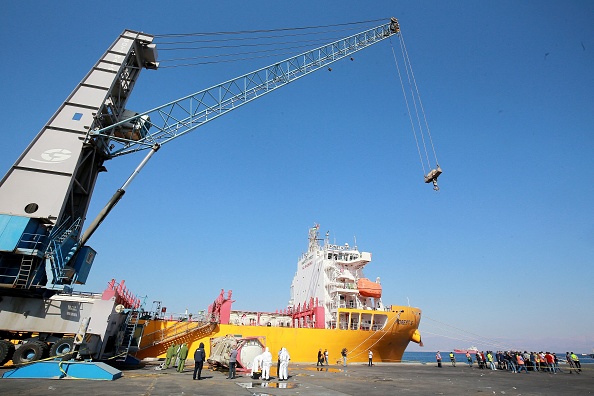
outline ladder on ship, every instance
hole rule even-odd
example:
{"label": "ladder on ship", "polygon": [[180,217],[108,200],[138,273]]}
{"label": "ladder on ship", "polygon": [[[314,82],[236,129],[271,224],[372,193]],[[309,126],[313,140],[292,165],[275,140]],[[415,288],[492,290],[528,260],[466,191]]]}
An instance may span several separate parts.
{"label": "ladder on ship", "polygon": [[130,354],[131,352],[134,353],[138,350],[137,338],[135,336],[136,329],[137,329],[140,316],[140,312],[137,310],[132,310],[128,315],[127,319],[123,325],[125,327],[123,333],[122,342],[119,344],[118,349],[116,354],[119,359],[126,359],[126,356]]}

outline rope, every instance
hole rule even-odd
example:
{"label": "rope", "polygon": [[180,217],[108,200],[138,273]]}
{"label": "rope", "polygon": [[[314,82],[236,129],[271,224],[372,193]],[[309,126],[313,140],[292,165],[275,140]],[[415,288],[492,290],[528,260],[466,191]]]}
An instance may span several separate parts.
{"label": "rope", "polygon": [[516,350],[516,348],[496,340],[485,337],[479,335],[431,318],[424,314],[423,320],[430,320],[436,328],[436,332],[432,332],[424,329],[422,331],[423,334],[429,334],[441,337],[467,342],[473,344],[486,345],[498,350]]}

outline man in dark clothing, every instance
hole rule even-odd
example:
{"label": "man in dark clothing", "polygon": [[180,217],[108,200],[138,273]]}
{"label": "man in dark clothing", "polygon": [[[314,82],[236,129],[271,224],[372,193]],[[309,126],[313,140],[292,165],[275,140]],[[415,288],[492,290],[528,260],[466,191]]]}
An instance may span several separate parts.
{"label": "man in dark clothing", "polygon": [[317,356],[317,366],[319,365],[323,366],[323,358],[322,349],[319,349]]}
{"label": "man in dark clothing", "polygon": [[193,375],[193,379],[196,380],[201,380],[201,373],[205,359],[205,355],[204,344],[201,342],[196,350],[194,354],[194,358],[195,366]]}

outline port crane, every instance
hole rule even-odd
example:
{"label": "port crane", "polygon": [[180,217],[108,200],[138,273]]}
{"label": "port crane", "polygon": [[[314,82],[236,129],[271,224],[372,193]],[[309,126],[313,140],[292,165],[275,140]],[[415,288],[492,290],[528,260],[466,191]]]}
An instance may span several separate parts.
{"label": "port crane", "polygon": [[[78,334],[81,339],[99,320],[91,321],[72,294],[73,285],[86,283],[96,252],[86,244],[97,228],[124,194],[128,186],[146,163],[163,145],[205,124],[269,93],[400,32],[398,21],[392,17],[387,23],[314,49],[192,94],[145,112],[131,111],[125,107],[142,69],[157,70],[159,65],[154,36],[130,30],[123,31],[62,104],[0,181],[0,297],[0,333],[4,339],[13,339],[17,333],[46,335],[32,342],[48,345],[66,333]],[[114,158],[145,150],[146,155],[131,175],[84,231],[83,226],[98,175],[105,170],[105,162]],[[88,356],[101,357],[107,353],[106,344],[112,344],[116,334],[126,328],[131,318],[127,316],[111,329],[100,328],[95,344],[87,345]],[[103,307],[92,315],[104,317],[135,310],[134,304],[114,304],[110,307]],[[71,326],[60,326],[49,318],[49,307],[63,313],[57,319],[70,321]],[[0,359],[4,364],[10,353],[2,353],[7,341],[0,339]],[[72,299],[61,297],[66,305],[48,302],[66,294]],[[35,325],[23,312],[36,312]],[[68,306],[77,306],[71,316],[63,315]],[[79,327],[86,319],[86,326]],[[436,176],[429,181],[436,182]]]}

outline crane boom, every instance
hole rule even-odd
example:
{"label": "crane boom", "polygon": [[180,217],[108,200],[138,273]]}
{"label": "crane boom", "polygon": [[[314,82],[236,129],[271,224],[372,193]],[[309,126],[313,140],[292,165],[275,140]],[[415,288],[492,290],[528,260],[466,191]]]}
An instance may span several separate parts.
{"label": "crane boom", "polygon": [[[155,144],[162,145],[258,98],[354,53],[377,43],[399,32],[398,20],[391,18],[390,22],[322,46],[205,89],[100,129],[89,132],[89,136],[110,136],[112,140],[121,143],[120,147],[111,150],[107,155],[114,157],[154,147]],[[125,135],[115,132],[123,125],[136,125],[138,133]],[[150,133],[149,128],[155,130]]]}
{"label": "crane boom", "polygon": [[164,144],[260,97],[400,32],[398,21],[392,17],[388,23],[339,40],[184,97],[143,113],[127,110],[126,104],[142,69],[158,69],[157,52],[151,35],[127,30],[120,35],[54,114],[0,182],[0,291],[42,292],[48,289],[58,290],[75,283],[84,284],[95,256],[94,250],[84,245],[125,192],[125,188],[134,175],[115,194],[83,235],[82,229],[98,174],[105,170],[104,162],[115,157],[147,149],[151,149],[143,164]]}

